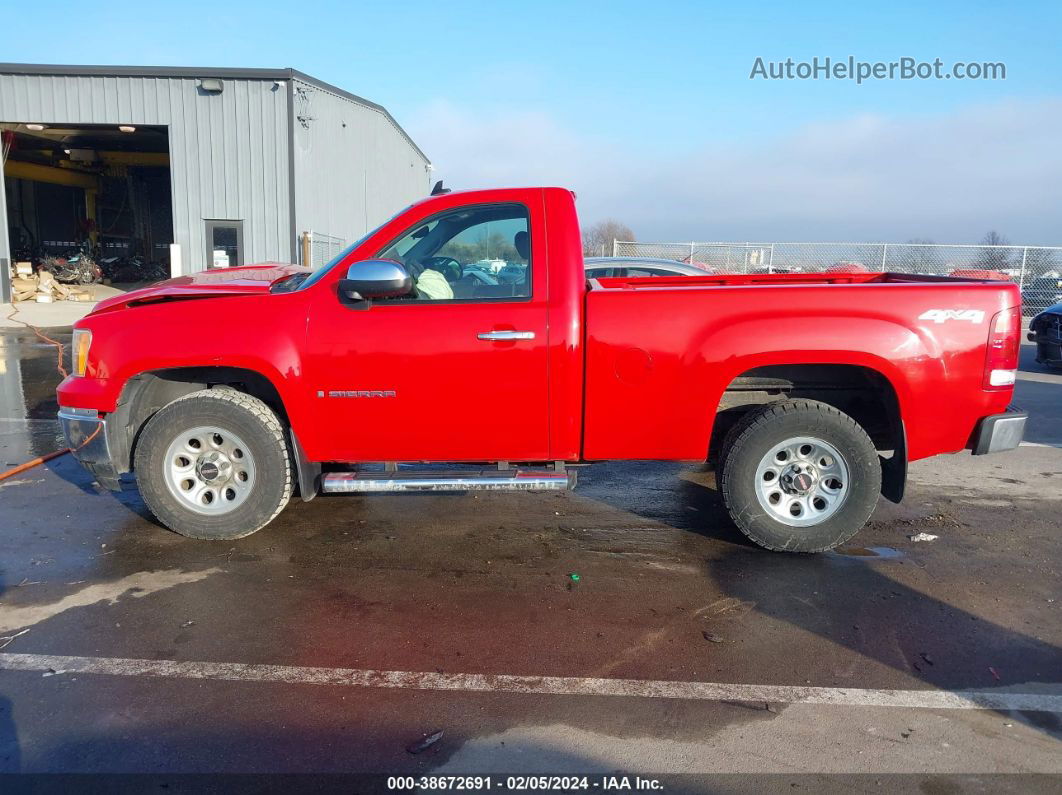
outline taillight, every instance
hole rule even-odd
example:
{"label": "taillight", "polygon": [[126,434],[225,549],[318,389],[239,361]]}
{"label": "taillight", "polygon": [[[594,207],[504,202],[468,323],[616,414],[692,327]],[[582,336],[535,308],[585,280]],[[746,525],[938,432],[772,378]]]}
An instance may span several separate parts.
{"label": "taillight", "polygon": [[998,313],[991,318],[983,380],[983,388],[989,390],[998,390],[1012,387],[1015,382],[1019,358],[1021,322],[1020,307],[1014,307]]}

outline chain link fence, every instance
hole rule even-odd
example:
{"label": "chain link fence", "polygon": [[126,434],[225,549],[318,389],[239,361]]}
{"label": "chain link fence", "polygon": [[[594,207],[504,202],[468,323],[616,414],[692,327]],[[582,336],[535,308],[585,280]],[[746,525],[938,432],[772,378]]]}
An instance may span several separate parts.
{"label": "chain link fence", "polygon": [[887,271],[904,273],[1011,280],[1022,289],[1024,315],[1031,316],[1062,299],[1062,247],[933,244],[929,243],[708,243],[643,243],[613,241],[612,256],[668,259],[695,264],[717,272],[746,273],[848,271]]}
{"label": "chain link fence", "polygon": [[345,248],[347,241],[342,238],[317,232],[307,231],[302,234],[301,241],[301,264],[317,269],[328,263]]}

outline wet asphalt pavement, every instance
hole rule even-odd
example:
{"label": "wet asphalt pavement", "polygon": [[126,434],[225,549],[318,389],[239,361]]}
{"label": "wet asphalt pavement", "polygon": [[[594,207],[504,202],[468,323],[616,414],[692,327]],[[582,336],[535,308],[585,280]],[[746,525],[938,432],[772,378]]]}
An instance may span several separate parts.
{"label": "wet asphalt pavement", "polygon": [[[1037,366],[1027,345],[1015,401],[1034,412],[1024,448],[978,459],[964,454],[915,463],[904,505],[881,503],[871,522],[846,550],[816,557],[768,553],[746,543],[725,517],[710,471],[672,464],[614,463],[583,471],[577,492],[557,495],[326,497],[291,504],[268,528],[238,543],[185,540],[155,524],[131,482],[119,496],[101,489],[68,455],[0,483],[0,637],[3,653],[293,666],[278,682],[209,676],[192,665],[176,676],[0,669],[0,772],[371,772],[395,774],[613,771],[805,773],[1062,773],[1062,716],[1057,712],[874,706],[861,693],[882,690],[962,690],[1062,694],[1061,544],[1062,446],[1062,375]],[[306,682],[307,668],[851,688],[849,701],[826,705],[746,700],[430,689],[413,683],[376,687]],[[0,332],[0,470],[61,446],[55,415],[55,352],[26,331]],[[424,734],[441,729],[444,736],[420,754],[406,750]],[[993,779],[990,788],[1028,788],[1029,781]],[[930,543],[910,540],[919,531],[940,536]]]}

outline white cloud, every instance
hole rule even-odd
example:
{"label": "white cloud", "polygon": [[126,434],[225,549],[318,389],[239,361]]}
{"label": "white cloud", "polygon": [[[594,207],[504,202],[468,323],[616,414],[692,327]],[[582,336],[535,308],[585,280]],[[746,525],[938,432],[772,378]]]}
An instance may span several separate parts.
{"label": "white cloud", "polygon": [[545,184],[565,185],[577,191],[583,220],[613,217],[629,223],[643,240],[898,240],[924,236],[942,242],[975,242],[991,227],[1019,242],[1062,245],[1062,149],[1058,145],[1062,113],[1061,101],[1014,102],[968,107],[958,112],[918,118],[865,115],[807,126],[788,133],[751,141],[720,141],[669,155],[649,155],[633,146],[592,138],[542,111],[471,113],[444,102],[431,103],[415,116],[408,128],[434,160],[440,176],[455,187]]}

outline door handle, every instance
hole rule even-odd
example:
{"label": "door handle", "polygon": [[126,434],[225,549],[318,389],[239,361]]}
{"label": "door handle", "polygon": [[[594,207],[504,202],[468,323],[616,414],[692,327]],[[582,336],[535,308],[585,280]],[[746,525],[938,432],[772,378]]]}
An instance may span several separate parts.
{"label": "door handle", "polygon": [[493,331],[480,333],[476,336],[479,340],[490,341],[525,340],[530,340],[535,339],[535,332],[531,331]]}

